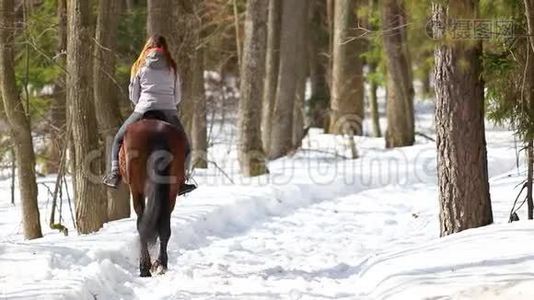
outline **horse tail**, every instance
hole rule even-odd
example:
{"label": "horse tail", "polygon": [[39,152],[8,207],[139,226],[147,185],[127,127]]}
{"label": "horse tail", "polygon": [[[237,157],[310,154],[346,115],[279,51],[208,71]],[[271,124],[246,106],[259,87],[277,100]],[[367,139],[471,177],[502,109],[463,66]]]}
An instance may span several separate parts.
{"label": "horse tail", "polygon": [[140,221],[139,231],[142,239],[150,244],[154,244],[159,234],[159,226],[169,211],[169,202],[170,184],[169,180],[171,165],[171,151],[165,137],[156,134],[149,140],[149,145],[151,145],[147,162],[147,172],[148,177],[146,183],[147,204]]}

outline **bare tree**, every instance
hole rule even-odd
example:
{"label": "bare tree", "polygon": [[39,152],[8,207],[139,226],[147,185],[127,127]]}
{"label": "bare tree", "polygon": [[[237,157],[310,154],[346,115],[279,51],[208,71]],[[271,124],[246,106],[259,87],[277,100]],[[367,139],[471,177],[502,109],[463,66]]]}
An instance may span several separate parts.
{"label": "bare tree", "polygon": [[[94,51],[94,62],[93,67],[95,107],[100,136],[105,143],[104,152],[109,155],[115,132],[121,124],[121,117],[118,97],[120,93],[119,88],[114,76],[115,65],[115,54],[118,26],[118,16],[121,12],[121,1],[113,1],[99,0],[96,32],[96,45]],[[118,190],[112,189],[107,189],[108,207],[107,215],[109,220],[114,220],[130,217],[129,191],[126,185],[121,185]],[[106,170],[111,169],[110,160],[106,158]]]}
{"label": "bare tree", "polygon": [[33,149],[33,145],[30,122],[19,94],[16,83],[14,64],[15,25],[14,20],[14,0],[2,0],[0,6],[0,70],[0,86],[4,107],[5,114],[10,127],[11,138],[15,148],[15,152],[20,194],[22,206],[22,217],[24,229],[24,235],[26,239],[33,239],[42,237],[39,212],[37,199],[38,195],[35,172],[35,155]]}
{"label": "bare tree", "polygon": [[[534,31],[534,0],[524,0],[525,11],[525,15],[527,22],[527,26],[529,34],[532,34]],[[533,51],[534,51],[534,39],[530,36],[529,38],[529,42]]]}
{"label": "bare tree", "polygon": [[299,50],[304,48],[299,37],[304,33],[305,20],[308,16],[308,0],[294,0],[292,1],[283,1],[280,53],[279,70],[275,105],[273,110],[271,139],[269,156],[274,159],[282,156],[288,153],[293,147],[292,143],[294,106],[299,74],[298,61],[294,56]]}
{"label": "bare tree", "polygon": [[199,77],[195,75],[195,67],[201,65],[197,59],[199,41],[200,39],[201,20],[199,15],[197,15],[201,1],[189,0],[172,0],[176,3],[173,9],[175,24],[173,28],[171,41],[171,48],[174,48],[173,53],[177,61],[182,81],[182,101],[180,105],[180,117],[187,132],[192,133],[193,127],[193,119],[195,115],[195,100],[202,99],[199,93],[200,89],[195,88],[194,79]]}
{"label": "bare tree", "polygon": [[173,17],[173,11],[175,10],[174,1],[176,0],[147,0],[147,31],[148,35],[159,34],[164,36],[168,39],[171,39],[172,35]]}
{"label": "bare tree", "polygon": [[125,6],[127,10],[127,11],[131,11],[134,8],[135,2],[134,0],[125,0]]}
{"label": "bare tree", "polygon": [[[526,76],[525,80],[526,92],[524,93],[527,101],[524,101],[531,112],[534,105],[534,59],[531,58],[534,52],[534,0],[524,0],[525,12],[525,16],[527,21],[529,46],[527,48]],[[526,183],[527,187],[527,216],[529,220],[534,219],[533,187],[534,165],[534,142],[531,136],[527,143],[527,179]]]}
{"label": "bare tree", "polygon": [[[436,127],[437,137],[439,197],[441,236],[472,228],[490,224],[493,220],[488,181],[487,160],[484,120],[484,86],[481,78],[482,64],[481,66],[482,41],[456,39],[451,41],[442,41],[435,50]],[[444,25],[447,19],[468,19],[477,17],[478,1],[466,0],[455,0],[453,1],[436,1],[433,5],[434,33],[436,38],[445,38]]]}
{"label": "bare tree", "polygon": [[279,64],[280,38],[281,17],[282,9],[282,0],[269,0],[267,31],[265,86],[263,94],[263,99],[261,123],[263,149],[269,154],[270,145],[272,118],[272,112],[274,108],[277,87]]}
{"label": "bare tree", "polygon": [[194,114],[192,122],[192,146],[193,150],[192,155],[192,160],[194,168],[207,168],[207,149],[208,145],[207,136],[207,112],[205,91],[204,82],[204,52],[202,47],[195,50],[193,67],[192,69],[193,73],[192,88],[191,86],[194,105]]}
{"label": "bare tree", "polygon": [[329,57],[329,36],[328,29],[326,25],[327,11],[327,1],[321,0],[315,0],[311,2],[311,22],[307,40],[308,40],[308,53],[311,96],[309,103],[310,119],[311,125],[326,129],[328,128],[328,114],[330,98],[330,92],[327,79],[328,77]]}
{"label": "bare tree", "polygon": [[239,151],[239,160],[242,173],[246,176],[257,176],[267,173],[267,169],[265,161],[265,155],[263,150],[260,131],[261,119],[262,98],[264,86],[263,80],[265,73],[265,50],[267,34],[267,29],[268,3],[263,0],[248,0],[247,6],[243,52],[241,71],[240,99],[239,104],[239,130],[240,134]]}
{"label": "bare tree", "polygon": [[297,62],[298,70],[298,75],[293,116],[293,126],[292,141],[293,149],[296,149],[300,147],[305,134],[305,127],[307,122],[305,113],[306,91],[306,85],[310,66],[309,61],[310,54],[308,54],[310,41],[309,27],[311,23],[312,12],[310,4],[309,6],[308,4],[306,17],[301,19],[303,30],[299,37],[299,47],[302,47],[302,54],[298,55],[295,59],[299,61]]}
{"label": "bare tree", "polygon": [[[380,126],[379,112],[377,92],[378,88],[378,84],[376,78],[369,78],[369,102],[371,118],[373,134],[374,137],[382,137],[382,134]],[[378,63],[377,59],[371,59],[371,62],[368,61],[369,73],[373,74],[377,71],[378,67]],[[371,11],[377,11],[379,8],[379,0],[370,0],[369,3]],[[372,26],[371,30],[378,30],[377,26],[371,22]],[[371,42],[367,44],[371,47]]]}
{"label": "bare tree", "polygon": [[[58,173],[61,157],[61,147],[62,141],[67,139],[62,138],[60,134],[64,131],[66,116],[66,91],[65,82],[66,78],[64,73],[60,74],[54,83],[52,99],[52,103],[50,111],[50,115],[51,125],[49,129],[49,139],[47,149],[46,173]],[[58,18],[56,56],[58,57],[57,63],[64,67],[65,64],[65,57],[67,38],[67,25],[66,4],[66,0],[57,0],[57,16]]]}
{"label": "bare tree", "polygon": [[331,101],[330,108],[331,112],[329,132],[336,134],[362,134],[362,127],[361,123],[364,117],[364,100],[363,69],[361,56],[363,48],[360,38],[361,34],[357,28],[356,8],[360,1],[350,0],[338,0],[334,2],[334,25],[333,32]]}
{"label": "bare tree", "polygon": [[413,79],[407,39],[407,34],[405,28],[406,22],[406,18],[404,6],[404,0],[384,0],[382,4],[382,21],[384,28],[383,40],[386,55],[387,69],[388,94],[387,99],[387,119],[388,123],[386,135],[386,147],[390,148],[395,147],[409,146],[413,144],[415,140],[413,98],[414,98]]}
{"label": "bare tree", "polygon": [[91,6],[89,1],[68,0],[67,5],[68,24],[67,55],[67,95],[70,123],[72,127],[75,162],[75,176],[76,218],[77,228],[80,233],[89,233],[99,230],[107,219],[107,201],[103,186],[94,174],[101,174],[101,161],[99,157],[101,153],[98,147],[98,132],[92,129],[93,124],[97,124],[93,100],[92,73],[92,66],[88,62],[92,61],[92,51]]}
{"label": "bare tree", "polygon": [[201,44],[202,32],[202,14],[204,2],[193,0],[175,0],[173,34],[171,41],[175,48],[174,52],[177,59],[178,65],[182,80],[182,102],[180,106],[180,116],[185,127],[192,137],[193,161],[195,166],[203,168],[207,166],[206,156],[207,152],[207,133],[206,110],[206,101],[204,89],[204,50]]}

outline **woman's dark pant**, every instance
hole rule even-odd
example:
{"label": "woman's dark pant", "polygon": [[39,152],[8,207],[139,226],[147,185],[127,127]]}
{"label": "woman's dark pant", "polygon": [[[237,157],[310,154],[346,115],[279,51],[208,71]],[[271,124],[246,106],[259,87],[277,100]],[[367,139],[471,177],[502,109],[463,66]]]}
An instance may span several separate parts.
{"label": "woman's dark pant", "polygon": [[[120,128],[115,136],[112,146],[111,157],[112,163],[111,168],[117,170],[119,167],[119,156],[120,146],[122,145],[124,136],[129,125],[130,125],[142,119],[144,114],[136,112],[133,112],[127,119]],[[183,127],[178,117],[176,110],[158,110],[159,114],[164,118],[166,122],[170,123],[176,127],[180,132],[185,132]],[[186,148],[186,157],[190,154],[190,146],[188,140]]]}

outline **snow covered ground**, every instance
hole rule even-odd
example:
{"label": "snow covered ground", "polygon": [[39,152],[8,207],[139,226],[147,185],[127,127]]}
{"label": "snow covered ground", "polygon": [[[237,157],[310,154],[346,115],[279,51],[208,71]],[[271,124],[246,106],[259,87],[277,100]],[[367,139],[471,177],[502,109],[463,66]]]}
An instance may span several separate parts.
{"label": "snow covered ground", "polygon": [[[45,189],[41,186],[41,212],[45,238],[26,242],[22,239],[19,207],[10,205],[8,180],[0,181],[0,299],[534,299],[534,241],[534,223],[526,221],[507,224],[509,211],[524,175],[523,169],[516,166],[516,149],[511,132],[490,125],[487,134],[490,181],[495,221],[494,225],[467,231],[444,238],[439,237],[434,143],[418,136],[416,146],[385,151],[383,138],[357,137],[360,160],[347,160],[340,158],[349,151],[338,138],[313,130],[300,151],[289,157],[272,162],[269,166],[271,174],[252,179],[242,178],[237,171],[234,126],[215,127],[209,158],[218,164],[194,175],[201,187],[189,196],[180,198],[172,218],[172,234],[169,246],[169,271],[164,275],[147,279],[138,277],[138,249],[134,218],[109,223],[96,234],[78,236],[72,227],[67,203],[63,204],[64,224],[71,230],[68,237],[46,228],[50,211]],[[429,103],[418,103],[417,130],[432,136],[432,109]],[[522,209],[519,217],[526,217]]]}

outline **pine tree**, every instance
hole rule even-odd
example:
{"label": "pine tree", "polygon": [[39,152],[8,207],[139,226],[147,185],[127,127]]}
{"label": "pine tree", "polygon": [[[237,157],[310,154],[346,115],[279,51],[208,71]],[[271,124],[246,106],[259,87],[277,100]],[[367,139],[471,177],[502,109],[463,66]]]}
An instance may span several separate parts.
{"label": "pine tree", "polygon": [[[442,41],[435,51],[436,63],[435,71],[436,99],[436,123],[438,158],[438,174],[441,236],[447,235],[471,228],[490,224],[493,220],[489,190],[484,120],[484,85],[481,78],[481,65],[482,41],[457,39],[450,41]],[[446,33],[443,25],[447,19],[474,19],[477,15],[478,1],[466,0],[437,1],[433,6],[434,35],[438,38],[443,38]]]}

